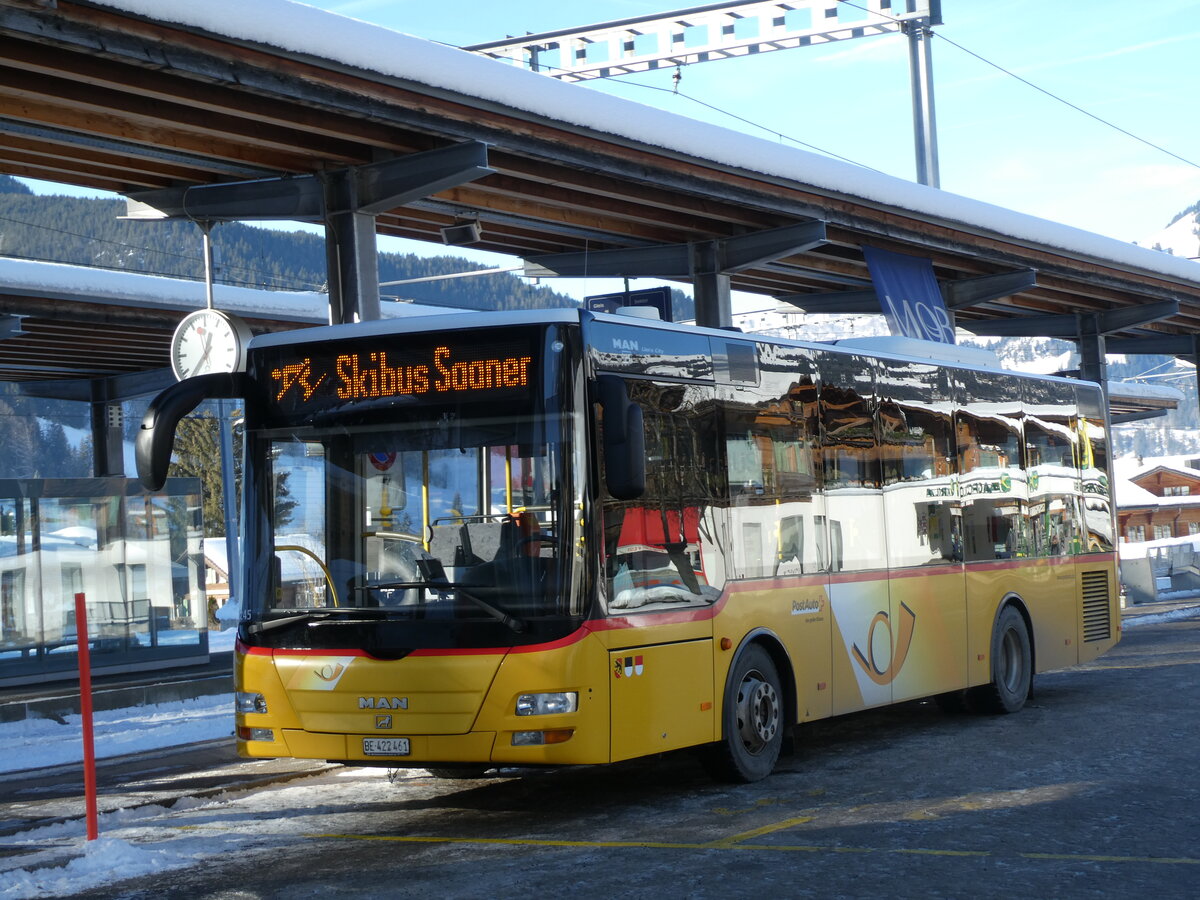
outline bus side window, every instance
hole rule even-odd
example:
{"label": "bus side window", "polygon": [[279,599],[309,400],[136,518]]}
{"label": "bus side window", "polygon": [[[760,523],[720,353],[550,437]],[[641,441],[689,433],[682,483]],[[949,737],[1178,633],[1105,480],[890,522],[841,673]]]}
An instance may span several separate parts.
{"label": "bus side window", "polygon": [[710,584],[706,563],[714,557],[712,542],[717,538],[712,513],[724,503],[724,481],[718,471],[716,415],[709,387],[629,381],[629,399],[642,409],[646,460],[646,488],[639,498],[622,501],[614,497],[605,502],[605,544],[610,608],[633,609],[664,604],[713,602],[720,593],[720,584]]}
{"label": "bus side window", "polygon": [[888,532],[888,565],[892,569],[961,560],[961,548],[952,409],[952,393],[947,372],[932,364],[908,363],[879,367],[880,401],[878,412],[883,493]]}
{"label": "bus side window", "polygon": [[740,388],[723,396],[725,465],[731,533],[738,538],[729,549],[732,574],[746,578],[796,575],[822,571],[827,547],[816,540],[814,517],[825,510],[819,491],[820,457],[817,418],[817,389],[811,374],[800,374],[812,368],[807,357],[789,348],[765,350],[761,385],[758,389]]}
{"label": "bus side window", "polygon": [[1109,448],[1104,416],[1103,399],[1095,387],[1081,385],[1076,388],[1079,415],[1075,426],[1080,438],[1080,468],[1085,537],[1082,552],[1107,552],[1113,550],[1114,542],[1111,489],[1108,479],[1108,460]]}
{"label": "bus side window", "polygon": [[1022,420],[1023,414],[1019,383],[1003,373],[985,372],[964,372],[962,378],[962,406],[955,418],[960,466],[959,491],[962,503],[962,535],[965,560],[970,561],[1019,558],[1030,555],[1027,515],[1028,489],[1023,459],[1024,443]]}

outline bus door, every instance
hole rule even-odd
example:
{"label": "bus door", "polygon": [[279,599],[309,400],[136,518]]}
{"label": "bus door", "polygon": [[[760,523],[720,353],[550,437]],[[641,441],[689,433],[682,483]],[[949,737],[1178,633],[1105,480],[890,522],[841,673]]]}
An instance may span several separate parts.
{"label": "bus door", "polygon": [[887,653],[888,665],[871,667],[876,677],[891,676],[893,702],[957,690],[966,684],[966,608],[962,550],[962,508],[959,501],[955,457],[951,379],[947,370],[927,363],[879,361],[877,378],[878,404],[876,411],[889,578],[889,620],[875,622],[874,646]]}
{"label": "bus door", "polygon": [[721,510],[724,485],[717,467],[719,434],[712,385],[655,382],[630,378],[625,385],[630,400],[642,409],[646,459],[646,489],[640,497],[622,501],[602,493],[604,600],[608,627],[602,633],[608,645],[611,692],[611,758],[616,761],[714,740],[713,614],[724,585],[725,535]]}
{"label": "bus door", "polygon": [[825,499],[820,490],[821,470],[818,392],[811,350],[760,344],[761,381],[758,387],[740,387],[723,392],[726,473],[729,493],[729,569],[739,584],[721,621],[736,622],[739,635],[764,626],[783,640],[792,663],[797,691],[797,720],[802,722],[831,715],[831,615],[828,599],[829,543]]}
{"label": "bus door", "polygon": [[956,420],[963,554],[966,574],[968,683],[975,686],[991,680],[991,637],[999,604],[1011,593],[1028,603],[1045,590],[1046,569],[1033,564],[1028,516],[1029,498],[1024,465],[1023,398],[1019,381],[1004,372],[966,371],[959,373],[961,395]]}
{"label": "bus door", "polygon": [[870,359],[829,352],[820,359],[820,410],[826,518],[820,529],[829,548],[829,594],[833,620],[832,713],[837,714],[890,703],[897,664],[903,662],[903,631],[893,625],[896,619],[889,598],[884,504],[880,486],[880,463],[875,424],[875,377]]}

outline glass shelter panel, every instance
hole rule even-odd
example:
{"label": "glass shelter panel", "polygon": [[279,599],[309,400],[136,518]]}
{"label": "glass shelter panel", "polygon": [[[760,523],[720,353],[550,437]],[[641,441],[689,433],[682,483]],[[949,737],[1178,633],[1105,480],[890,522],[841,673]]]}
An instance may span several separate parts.
{"label": "glass shelter panel", "polygon": [[92,666],[100,671],[160,660],[207,658],[207,612],[202,544],[203,529],[199,482],[193,479],[169,479],[162,492],[147,494],[130,479],[107,478],[0,481],[0,669],[0,680],[38,678],[75,669],[78,626],[75,609],[76,593],[85,597]]}

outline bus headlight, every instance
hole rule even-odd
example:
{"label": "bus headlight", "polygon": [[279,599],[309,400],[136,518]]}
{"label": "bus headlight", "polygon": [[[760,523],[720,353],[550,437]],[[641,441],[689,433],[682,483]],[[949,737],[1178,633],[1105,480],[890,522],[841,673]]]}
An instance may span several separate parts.
{"label": "bus headlight", "polygon": [[252,713],[265,714],[268,710],[267,704],[264,696],[260,693],[240,692],[235,693],[235,708],[236,712],[245,714]]}
{"label": "bus headlight", "polygon": [[515,711],[518,716],[544,715],[576,712],[578,696],[577,692],[555,692],[551,693],[524,694],[517,697]]}

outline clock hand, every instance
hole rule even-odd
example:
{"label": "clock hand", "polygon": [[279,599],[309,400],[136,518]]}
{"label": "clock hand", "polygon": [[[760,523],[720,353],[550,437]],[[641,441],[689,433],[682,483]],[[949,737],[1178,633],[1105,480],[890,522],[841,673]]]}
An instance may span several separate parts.
{"label": "clock hand", "polygon": [[203,352],[197,365],[203,364],[210,354],[212,346],[213,336],[211,331],[204,336],[204,347]]}

